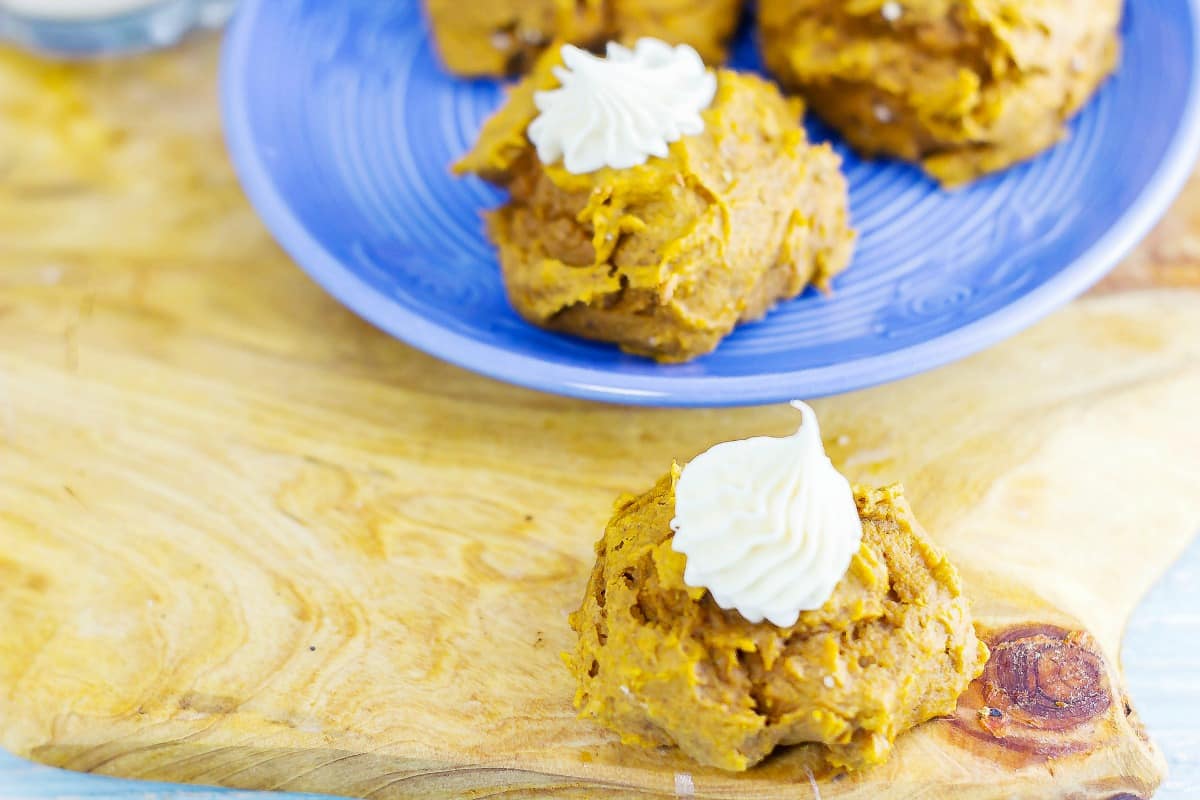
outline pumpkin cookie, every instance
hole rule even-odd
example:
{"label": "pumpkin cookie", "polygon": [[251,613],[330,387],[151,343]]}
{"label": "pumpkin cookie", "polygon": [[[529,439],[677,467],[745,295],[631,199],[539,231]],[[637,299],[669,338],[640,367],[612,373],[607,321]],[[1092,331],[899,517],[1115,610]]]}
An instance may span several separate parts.
{"label": "pumpkin cookie", "polygon": [[761,318],[779,301],[793,298],[811,284],[824,288],[849,263],[855,238],[848,224],[847,189],[838,157],[828,145],[812,146],[801,125],[802,106],[757,76],[725,70],[706,70],[695,54],[644,39],[634,51],[612,48],[608,62],[567,47],[568,66],[557,50],[548,54],[485,126],[473,151],[457,166],[458,171],[477,174],[509,190],[509,201],[487,217],[489,234],[496,247],[512,307],[533,324],[582,337],[616,343],[626,351],[666,362],[683,362],[709,352],[740,323]]}
{"label": "pumpkin cookie", "polygon": [[852,3],[824,0],[760,0],[758,11],[766,64],[785,85],[802,93],[815,110],[862,153],[889,155],[917,163],[945,185],[954,186],[1033,157],[1062,139],[1068,123],[1115,68],[1119,51],[1118,31],[1123,5],[1122,0],[1042,0],[1038,2],[993,2],[989,0],[867,0]]}
{"label": "pumpkin cookie", "polygon": [[580,639],[567,661],[578,682],[576,703],[584,715],[617,732],[626,743],[650,746],[675,745],[698,762],[729,770],[746,770],[781,745],[820,743],[831,766],[857,768],[886,761],[897,735],[933,717],[953,713],[957,699],[984,667],[988,649],[976,636],[957,572],[918,524],[899,487],[851,490],[828,465],[809,411],[800,434],[790,439],[758,439],[717,446],[680,471],[675,469],[644,495],[622,501],[596,548],[597,560],[581,607],[570,619]]}
{"label": "pumpkin cookie", "polygon": [[498,76],[523,73],[552,41],[565,41],[591,48],[611,40],[634,40],[641,37],[654,37],[676,44],[691,44],[710,64],[724,61],[726,44],[738,24],[742,0],[489,0],[485,2],[458,2],[454,0],[427,0],[427,14],[441,58],[449,70],[463,76]]}

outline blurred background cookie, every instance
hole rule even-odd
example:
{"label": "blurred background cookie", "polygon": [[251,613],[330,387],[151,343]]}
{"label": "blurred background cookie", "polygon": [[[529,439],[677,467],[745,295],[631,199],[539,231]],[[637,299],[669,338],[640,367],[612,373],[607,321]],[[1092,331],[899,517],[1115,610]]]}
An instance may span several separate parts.
{"label": "blurred background cookie", "polygon": [[935,0],[867,0],[855,3],[821,0],[761,0],[759,11],[764,58],[772,72],[787,86],[802,93],[813,108],[864,155],[888,155],[916,162],[945,185],[958,185],[1032,157],[1059,141],[1066,133],[1065,123],[1084,105],[1117,64],[1122,3],[1117,0],[1046,0],[1026,3]]}
{"label": "blurred background cookie", "polygon": [[709,64],[724,61],[726,44],[738,24],[742,0],[493,0],[487,3],[459,2],[455,0],[427,0],[427,16],[445,67],[456,74],[470,76],[493,76],[523,73],[552,41],[561,40],[588,47],[599,46],[610,40],[630,41],[649,35],[674,44],[686,43],[694,47]]}

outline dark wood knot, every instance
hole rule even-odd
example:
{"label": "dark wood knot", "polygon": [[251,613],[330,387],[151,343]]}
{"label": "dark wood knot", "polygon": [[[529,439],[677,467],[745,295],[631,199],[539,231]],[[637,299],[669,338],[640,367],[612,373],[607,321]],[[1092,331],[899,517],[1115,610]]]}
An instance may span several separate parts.
{"label": "dark wood knot", "polygon": [[986,638],[992,651],[984,672],[960,699],[954,723],[960,730],[1013,751],[1048,757],[1091,750],[1095,745],[1096,726],[1088,724],[1103,718],[1113,703],[1106,661],[1092,638],[1085,633],[1047,625],[1023,625],[1004,629]]}
{"label": "dark wood knot", "polygon": [[992,654],[980,679],[985,707],[979,721],[994,734],[1003,735],[1006,728],[1016,725],[1031,729],[1059,731],[1073,728],[1104,713],[1112,703],[1103,657],[1091,645],[1090,638],[1077,632],[1043,628],[1036,630],[1009,631],[991,642]]}

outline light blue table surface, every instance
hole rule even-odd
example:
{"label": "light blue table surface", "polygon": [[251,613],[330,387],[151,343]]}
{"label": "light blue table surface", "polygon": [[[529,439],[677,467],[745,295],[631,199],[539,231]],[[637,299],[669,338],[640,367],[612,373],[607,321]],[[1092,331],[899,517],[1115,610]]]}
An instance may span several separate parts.
{"label": "light blue table surface", "polygon": [[[1200,800],[1200,544],[1199,540],[1145,600],[1127,630],[1123,658],[1130,694],[1170,764],[1171,774],[1155,800]],[[245,800],[252,798],[299,798],[313,795],[265,795],[243,792],[228,792],[125,781],[78,775],[28,764],[0,752],[0,798],[7,800],[85,798],[92,800]]]}

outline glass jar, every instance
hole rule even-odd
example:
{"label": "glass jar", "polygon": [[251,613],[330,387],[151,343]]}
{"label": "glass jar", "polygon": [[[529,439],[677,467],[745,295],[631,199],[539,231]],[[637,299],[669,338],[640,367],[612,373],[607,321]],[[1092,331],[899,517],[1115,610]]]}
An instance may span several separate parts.
{"label": "glass jar", "polygon": [[0,38],[30,49],[60,57],[77,58],[133,52],[172,45],[190,31],[202,27],[219,27],[226,22],[233,10],[236,0],[0,0]]}

